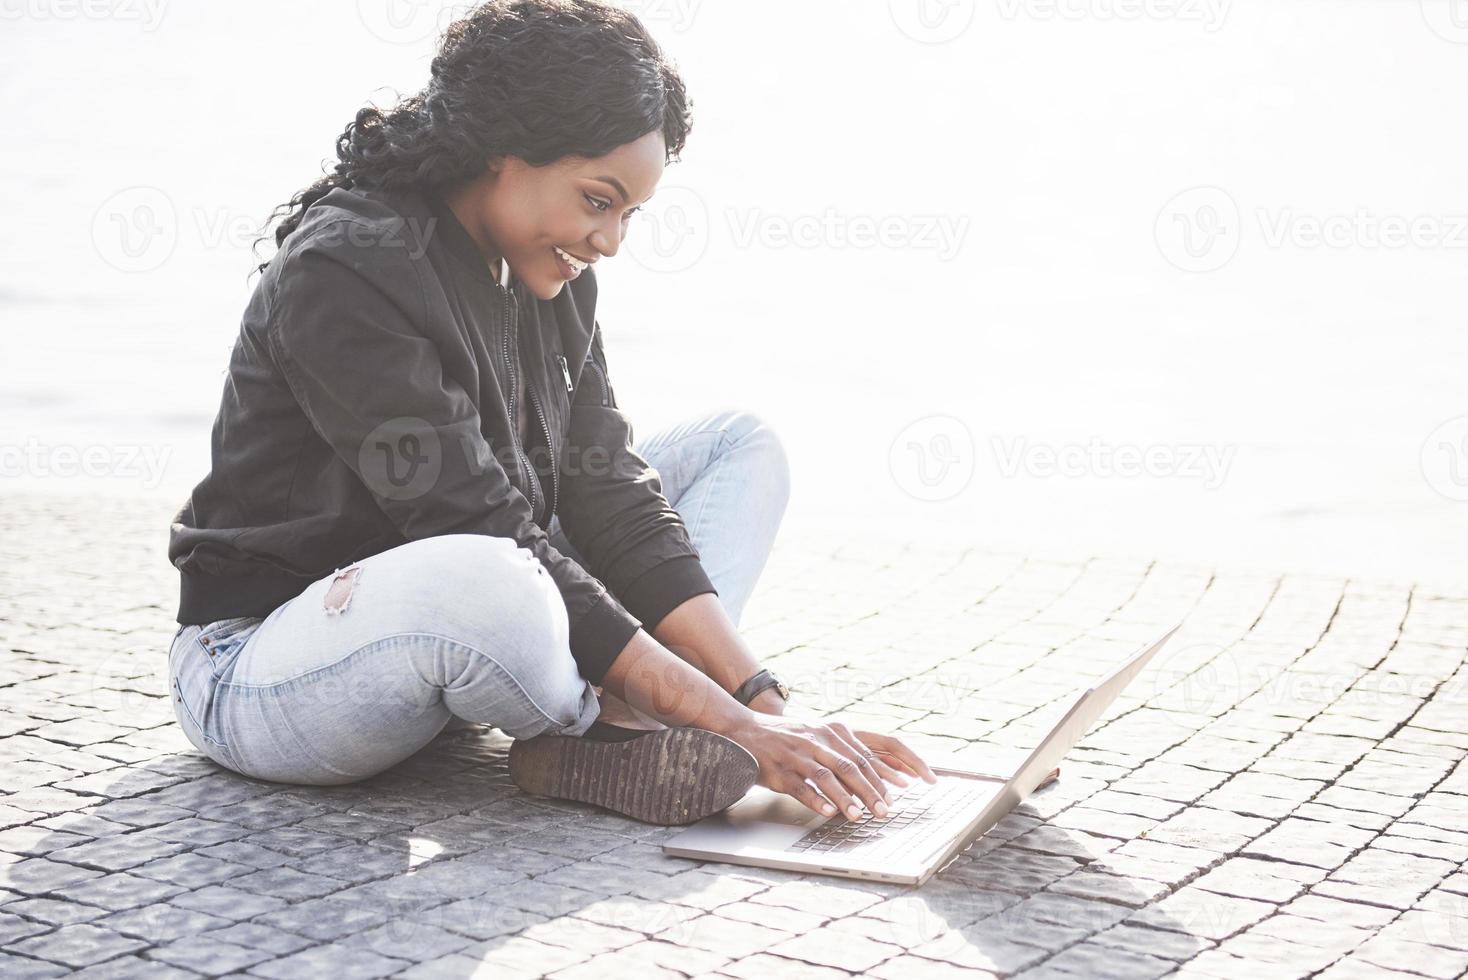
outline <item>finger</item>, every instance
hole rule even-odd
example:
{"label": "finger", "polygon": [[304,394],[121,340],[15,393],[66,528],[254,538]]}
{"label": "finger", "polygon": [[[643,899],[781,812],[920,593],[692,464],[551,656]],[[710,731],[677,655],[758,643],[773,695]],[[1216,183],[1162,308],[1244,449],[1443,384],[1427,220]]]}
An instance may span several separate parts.
{"label": "finger", "polygon": [[[833,767],[843,782],[873,815],[883,817],[888,815],[890,801],[887,790],[871,759],[867,758],[868,750],[859,744],[853,745],[833,730],[828,734],[831,742],[830,750],[837,755],[838,766]],[[849,762],[849,770],[843,770],[839,762],[843,758]]]}
{"label": "finger", "polygon": [[788,782],[788,788],[782,790],[814,812],[824,817],[829,817],[837,814],[837,808],[827,800],[812,786],[797,774],[792,773]]}
{"label": "finger", "polygon": [[910,785],[914,774],[910,774],[895,767],[879,754],[872,753],[871,758],[879,773],[884,780],[901,788],[905,788]]}
{"label": "finger", "polygon": [[937,783],[937,778],[928,765],[919,758],[915,752],[896,737],[858,730],[855,734],[874,749],[885,751],[906,763],[930,783]]}
{"label": "finger", "polygon": [[875,756],[894,769],[910,779],[921,779],[921,774],[904,761],[896,756],[877,749],[872,749]]}
{"label": "finger", "polygon": [[854,821],[861,819],[861,804],[844,786],[831,768],[825,765],[808,761],[804,777],[808,781],[846,818]]}
{"label": "finger", "polygon": [[863,775],[862,770],[854,758],[855,752],[848,748],[833,732],[831,739],[835,746],[817,746],[817,762],[832,773],[833,778],[845,791],[845,798],[839,800],[827,794],[853,820],[861,820],[863,807],[874,815],[886,816],[887,807],[876,787]]}
{"label": "finger", "polygon": [[879,791],[884,801],[891,804],[891,796],[885,785],[889,782],[902,788],[909,784],[905,775],[898,772],[886,761],[862,743],[846,724],[837,722],[831,724],[831,729],[838,734],[855,755],[864,775]]}

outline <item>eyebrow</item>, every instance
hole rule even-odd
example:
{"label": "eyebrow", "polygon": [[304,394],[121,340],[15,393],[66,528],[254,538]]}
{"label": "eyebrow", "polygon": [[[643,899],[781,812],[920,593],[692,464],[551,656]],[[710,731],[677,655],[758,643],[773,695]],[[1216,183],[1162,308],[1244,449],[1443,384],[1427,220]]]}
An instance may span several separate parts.
{"label": "eyebrow", "polygon": [[617,178],[608,175],[593,177],[592,179],[598,180],[609,184],[615,188],[621,196],[624,202],[630,200],[630,196],[625,188]]}

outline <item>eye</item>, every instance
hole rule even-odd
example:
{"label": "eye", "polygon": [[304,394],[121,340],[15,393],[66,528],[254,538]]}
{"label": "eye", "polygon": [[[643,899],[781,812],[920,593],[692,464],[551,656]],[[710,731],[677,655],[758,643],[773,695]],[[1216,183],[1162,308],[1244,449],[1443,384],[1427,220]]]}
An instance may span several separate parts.
{"label": "eye", "polygon": [[608,202],[604,202],[599,199],[583,194],[584,198],[596,208],[598,212],[603,213],[609,209],[612,203]]}

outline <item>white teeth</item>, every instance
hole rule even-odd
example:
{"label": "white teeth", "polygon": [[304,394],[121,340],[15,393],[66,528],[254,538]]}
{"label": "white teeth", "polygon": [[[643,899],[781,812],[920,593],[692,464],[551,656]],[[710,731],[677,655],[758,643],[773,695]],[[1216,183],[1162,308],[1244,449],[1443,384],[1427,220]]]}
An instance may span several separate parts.
{"label": "white teeth", "polygon": [[556,253],[574,269],[579,272],[585,268],[589,264],[570,255],[557,246],[553,246]]}

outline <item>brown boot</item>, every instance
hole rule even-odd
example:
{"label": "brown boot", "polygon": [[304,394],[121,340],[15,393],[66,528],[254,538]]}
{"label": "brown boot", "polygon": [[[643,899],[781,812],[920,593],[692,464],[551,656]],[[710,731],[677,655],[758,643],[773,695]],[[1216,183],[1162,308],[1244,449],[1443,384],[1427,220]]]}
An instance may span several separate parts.
{"label": "brown boot", "polygon": [[543,735],[511,743],[508,762],[512,779],[525,793],[569,799],[604,807],[641,821],[662,825],[690,824],[737,802],[758,779],[758,764],[753,755],[737,743],[717,733],[690,727],[650,729],[625,728],[595,720],[583,736]]}

